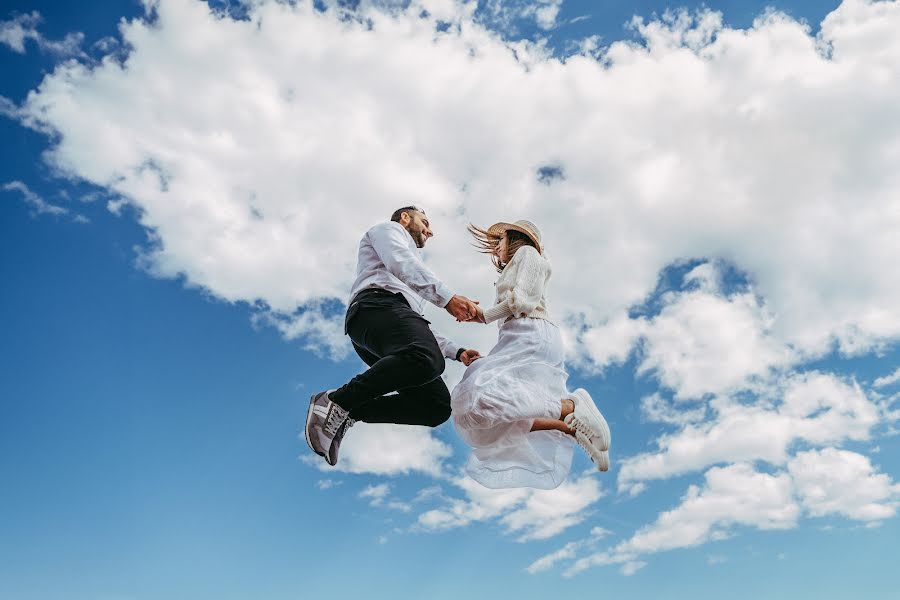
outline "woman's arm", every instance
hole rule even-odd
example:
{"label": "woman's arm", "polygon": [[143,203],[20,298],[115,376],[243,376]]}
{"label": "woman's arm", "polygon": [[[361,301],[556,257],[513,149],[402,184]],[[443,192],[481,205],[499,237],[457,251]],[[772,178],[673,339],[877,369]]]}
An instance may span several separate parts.
{"label": "woman's arm", "polygon": [[502,318],[526,316],[537,307],[542,298],[549,269],[547,263],[532,246],[524,246],[516,252],[514,259],[518,261],[514,285],[506,300],[484,311],[484,321],[488,323]]}

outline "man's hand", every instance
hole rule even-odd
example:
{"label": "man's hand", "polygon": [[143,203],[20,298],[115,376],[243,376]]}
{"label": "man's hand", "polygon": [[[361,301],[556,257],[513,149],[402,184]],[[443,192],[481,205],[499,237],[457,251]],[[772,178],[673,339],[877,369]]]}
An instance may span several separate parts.
{"label": "man's hand", "polygon": [[472,349],[468,349],[463,351],[460,355],[460,360],[465,366],[469,366],[473,362],[481,357],[480,353],[476,350]]}
{"label": "man's hand", "polygon": [[472,319],[472,321],[477,322],[484,324],[486,323],[484,312],[480,307],[476,307],[476,315]]}
{"label": "man's hand", "polygon": [[454,295],[444,309],[459,321],[468,321],[477,316],[477,301],[473,301],[463,296],[458,295]]}

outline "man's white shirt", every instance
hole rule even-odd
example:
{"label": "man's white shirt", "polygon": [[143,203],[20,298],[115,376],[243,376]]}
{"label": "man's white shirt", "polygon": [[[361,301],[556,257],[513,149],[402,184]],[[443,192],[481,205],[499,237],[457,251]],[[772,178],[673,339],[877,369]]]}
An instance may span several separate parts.
{"label": "man's white shirt", "polygon": [[[422,262],[420,251],[410,233],[398,222],[388,221],[374,226],[368,230],[360,241],[356,277],[351,289],[350,301],[360,292],[366,289],[377,288],[403,294],[412,309],[422,316],[427,301],[443,309],[455,294]],[[434,335],[445,357],[455,359],[460,347],[432,329]]]}

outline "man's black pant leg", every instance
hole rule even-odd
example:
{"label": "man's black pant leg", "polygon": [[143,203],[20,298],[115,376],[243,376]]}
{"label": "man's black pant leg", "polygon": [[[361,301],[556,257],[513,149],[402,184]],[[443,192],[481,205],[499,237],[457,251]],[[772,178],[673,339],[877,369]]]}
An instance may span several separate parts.
{"label": "man's black pant leg", "polygon": [[445,361],[427,321],[415,312],[402,300],[389,297],[372,302],[362,301],[348,318],[347,331],[358,354],[371,368],[355,377],[347,384],[331,394],[332,400],[350,411],[351,418],[372,423],[389,423],[437,426],[450,417],[450,397],[448,389],[440,377],[445,367]]}

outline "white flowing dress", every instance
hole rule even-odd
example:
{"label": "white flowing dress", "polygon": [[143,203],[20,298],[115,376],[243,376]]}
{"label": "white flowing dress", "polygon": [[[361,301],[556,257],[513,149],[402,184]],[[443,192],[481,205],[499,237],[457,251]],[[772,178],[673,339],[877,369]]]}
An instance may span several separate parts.
{"label": "white flowing dress", "polygon": [[[570,396],[566,386],[567,374],[564,368],[564,347],[559,329],[548,318],[512,317],[502,323],[497,344],[488,355],[473,362],[451,394],[452,418],[460,437],[474,449],[465,470],[471,477],[487,488],[529,487],[552,490],[565,480],[570,470],[573,453],[573,437],[556,430],[530,432],[535,418],[559,418],[562,399]],[[539,290],[542,301],[544,280]]]}

